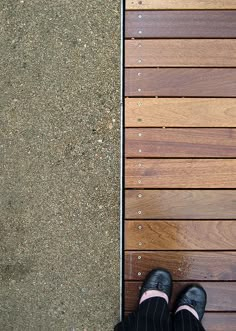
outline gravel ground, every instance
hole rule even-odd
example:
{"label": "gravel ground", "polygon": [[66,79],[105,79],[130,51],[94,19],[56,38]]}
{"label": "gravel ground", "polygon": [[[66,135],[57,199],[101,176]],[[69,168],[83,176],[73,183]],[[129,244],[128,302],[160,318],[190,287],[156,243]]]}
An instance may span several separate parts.
{"label": "gravel ground", "polygon": [[50,330],[102,331],[111,330],[119,318],[119,107],[120,0],[93,0],[89,1],[73,0],[9,0],[0,2],[0,115],[0,202],[1,206],[0,227],[0,330]]}

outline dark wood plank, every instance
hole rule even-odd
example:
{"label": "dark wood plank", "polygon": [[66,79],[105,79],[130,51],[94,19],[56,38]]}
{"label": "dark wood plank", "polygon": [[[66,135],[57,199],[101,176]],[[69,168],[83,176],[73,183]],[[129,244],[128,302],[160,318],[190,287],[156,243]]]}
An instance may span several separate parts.
{"label": "dark wood plank", "polygon": [[236,252],[212,251],[203,251],[205,252],[197,251],[148,251],[125,251],[125,280],[142,280],[145,278],[149,271],[158,267],[164,268],[170,271],[174,280],[179,280],[198,281],[202,280],[215,281],[219,280],[236,281]]}
{"label": "dark wood plank", "polygon": [[236,129],[196,129],[198,128],[190,129],[166,129],[142,128],[136,129],[126,129],[125,132],[126,142],[125,149],[126,157],[184,157],[188,158],[203,157],[214,158],[212,157],[223,158],[228,157],[232,158],[236,157]]}
{"label": "dark wood plank", "polygon": [[[226,331],[224,330],[231,331],[235,331],[236,319],[236,313],[228,312],[206,312],[204,315],[202,323],[203,323],[203,325],[207,331]],[[132,312],[127,311],[125,313],[125,317],[126,317]]]}
{"label": "dark wood plank", "polygon": [[236,99],[232,98],[125,98],[125,123],[126,127],[236,127]]}
{"label": "dark wood plank", "polygon": [[125,96],[152,96],[195,97],[236,97],[236,69],[198,68],[168,68],[134,69],[127,68],[125,72]]}
{"label": "dark wood plank", "polygon": [[130,11],[126,12],[125,34],[126,38],[236,38],[236,11],[220,10],[222,11],[214,10],[208,10],[202,11],[194,10],[184,11],[179,10],[175,11]]}
{"label": "dark wood plank", "polygon": [[236,221],[220,221],[222,220],[208,221],[189,220],[181,221],[160,221],[162,220],[154,221],[125,221],[125,249],[130,250],[232,250],[236,249]]}
{"label": "dark wood plank", "polygon": [[236,4],[235,0],[206,0],[202,1],[196,0],[187,0],[189,1],[183,0],[141,0],[143,1],[135,0],[126,0],[126,10],[151,10],[181,9],[185,10],[196,9],[236,9]]}
{"label": "dark wood plank", "polygon": [[125,66],[128,67],[236,67],[236,39],[218,39],[220,40],[212,39],[195,39],[157,40],[154,39],[150,40],[125,40]]}
{"label": "dark wood plank", "polygon": [[[208,303],[207,301],[206,311],[236,311],[236,282],[204,282],[200,283],[205,289],[207,293],[208,297]],[[135,282],[125,281],[125,310],[134,311],[136,308],[138,303],[139,289],[143,282]],[[171,304],[171,309],[173,306],[173,302],[178,294],[185,286],[189,284],[189,282],[174,282],[172,299]]]}
{"label": "dark wood plank", "polygon": [[125,210],[125,217],[128,219],[236,219],[236,190],[135,190],[131,190],[126,190],[125,195],[126,199]]}
{"label": "dark wood plank", "polygon": [[127,159],[125,162],[125,187],[128,188],[207,188],[236,188],[236,159]]}

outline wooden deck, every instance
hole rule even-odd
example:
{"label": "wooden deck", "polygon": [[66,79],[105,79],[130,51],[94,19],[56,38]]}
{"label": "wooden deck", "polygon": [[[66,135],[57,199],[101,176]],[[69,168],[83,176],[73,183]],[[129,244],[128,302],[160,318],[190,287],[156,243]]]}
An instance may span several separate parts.
{"label": "wooden deck", "polygon": [[164,267],[171,271],[174,281],[174,298],[186,283],[197,282],[204,286],[208,294],[208,302],[203,323],[208,331],[233,331],[236,327],[236,78],[236,0],[189,0],[126,0],[125,27],[125,206],[125,302],[124,311],[128,313],[136,308],[139,288],[147,272],[156,267]]}

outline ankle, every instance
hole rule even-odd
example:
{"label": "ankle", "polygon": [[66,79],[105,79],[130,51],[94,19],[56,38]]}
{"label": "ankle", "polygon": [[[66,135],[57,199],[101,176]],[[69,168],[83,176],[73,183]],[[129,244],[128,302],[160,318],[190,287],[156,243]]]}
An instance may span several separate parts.
{"label": "ankle", "polygon": [[179,311],[183,310],[187,310],[191,313],[199,320],[199,318],[198,314],[195,309],[187,305],[183,305],[179,307],[178,308],[175,313],[176,315]]}
{"label": "ankle", "polygon": [[144,292],[140,300],[139,304],[140,304],[144,301],[150,298],[157,297],[164,298],[168,305],[169,300],[167,294],[164,293],[164,292],[157,290],[148,290]]}

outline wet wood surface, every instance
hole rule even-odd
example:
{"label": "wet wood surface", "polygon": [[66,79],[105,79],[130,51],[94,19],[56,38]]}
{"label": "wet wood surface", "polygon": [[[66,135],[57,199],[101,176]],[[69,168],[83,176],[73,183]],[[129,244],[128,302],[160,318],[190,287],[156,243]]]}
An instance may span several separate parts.
{"label": "wet wood surface", "polygon": [[234,251],[181,251],[125,251],[125,274],[124,276],[125,280],[144,280],[149,271],[156,268],[158,266],[170,271],[174,280],[205,281],[203,280],[216,281],[236,281],[236,252]]}
{"label": "wet wood surface", "polygon": [[236,222],[232,220],[232,221],[213,220],[209,221],[187,220],[182,221],[180,220],[173,220],[169,221],[163,220],[155,221],[145,220],[147,221],[134,220],[125,222],[125,249],[128,250],[236,250]]}
{"label": "wet wood surface", "polygon": [[168,269],[172,274],[174,281],[174,289],[172,303],[181,289],[192,282],[201,283],[208,295],[208,302],[203,324],[208,331],[234,331],[236,322],[236,151],[236,9],[236,2],[231,0],[202,1],[194,0],[187,1],[179,0],[127,0],[125,18],[125,79],[124,83],[125,153],[124,255],[124,311],[131,312],[137,307],[139,288],[150,269],[161,267]]}
{"label": "wet wood surface", "polygon": [[[222,306],[225,311],[236,312],[236,302],[235,298],[236,294],[236,282],[199,282],[206,290],[208,295],[208,301],[206,311],[222,311]],[[125,300],[126,310],[133,311],[137,306],[139,294],[139,288],[142,283],[137,281],[125,281]],[[170,306],[171,308],[173,305],[173,303],[179,292],[187,285],[191,283],[187,282],[174,282],[172,300]]]}

